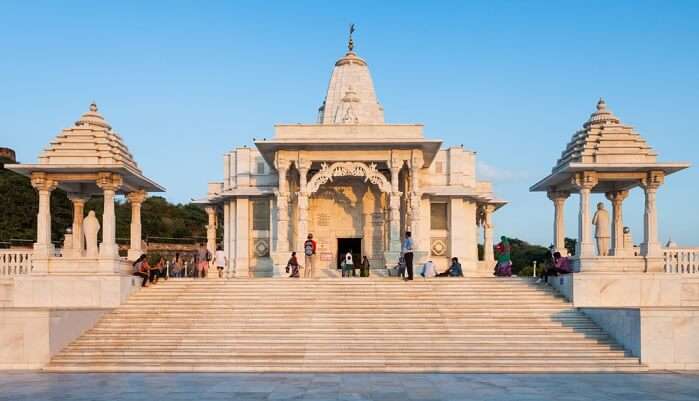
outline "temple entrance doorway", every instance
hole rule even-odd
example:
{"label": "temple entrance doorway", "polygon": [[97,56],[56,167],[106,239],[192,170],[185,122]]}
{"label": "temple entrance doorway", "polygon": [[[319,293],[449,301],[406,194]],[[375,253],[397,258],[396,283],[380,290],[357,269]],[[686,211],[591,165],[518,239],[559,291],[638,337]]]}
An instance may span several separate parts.
{"label": "temple entrance doorway", "polygon": [[362,259],[362,238],[337,238],[337,269],[341,269],[341,265],[347,252],[350,251],[352,255],[355,266],[360,266]]}

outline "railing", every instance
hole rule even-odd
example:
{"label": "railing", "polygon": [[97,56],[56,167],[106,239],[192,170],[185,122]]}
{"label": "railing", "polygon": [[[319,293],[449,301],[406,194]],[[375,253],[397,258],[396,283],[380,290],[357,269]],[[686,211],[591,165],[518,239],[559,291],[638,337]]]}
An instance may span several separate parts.
{"label": "railing", "polygon": [[699,274],[699,248],[668,248],[664,249],[663,248],[664,258],[665,273],[676,273]]}
{"label": "railing", "polygon": [[32,249],[0,249],[0,277],[5,277],[9,276],[30,274],[33,268],[32,257]]}

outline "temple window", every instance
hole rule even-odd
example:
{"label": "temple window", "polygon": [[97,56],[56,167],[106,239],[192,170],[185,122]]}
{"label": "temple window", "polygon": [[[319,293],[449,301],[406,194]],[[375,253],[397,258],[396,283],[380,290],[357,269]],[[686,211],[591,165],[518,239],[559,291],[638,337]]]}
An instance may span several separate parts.
{"label": "temple window", "polygon": [[269,230],[270,224],[270,214],[269,201],[265,199],[266,200],[256,200],[252,202],[253,214],[253,230]]}
{"label": "temple window", "polygon": [[447,230],[447,203],[431,203],[431,214],[430,225],[432,230]]}

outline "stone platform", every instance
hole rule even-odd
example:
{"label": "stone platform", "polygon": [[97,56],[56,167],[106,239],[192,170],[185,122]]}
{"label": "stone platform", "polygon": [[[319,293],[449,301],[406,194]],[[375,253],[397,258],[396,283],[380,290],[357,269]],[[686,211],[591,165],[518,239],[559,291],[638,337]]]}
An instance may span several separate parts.
{"label": "stone platform", "polygon": [[550,400],[571,401],[647,401],[654,400],[677,401],[695,401],[699,392],[699,374],[691,374],[440,374],[200,374],[65,374],[12,373],[0,375],[0,401],[30,400],[35,401],[55,400],[96,401],[134,401],[234,400],[239,401],[272,400],[326,401],[330,400],[365,401],[434,401],[438,400],[461,401],[546,401]]}

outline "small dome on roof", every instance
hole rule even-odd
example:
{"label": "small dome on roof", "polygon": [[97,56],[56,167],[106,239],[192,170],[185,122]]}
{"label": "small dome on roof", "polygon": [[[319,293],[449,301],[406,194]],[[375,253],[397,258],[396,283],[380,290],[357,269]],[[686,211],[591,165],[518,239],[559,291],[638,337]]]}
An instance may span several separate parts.
{"label": "small dome on roof", "polygon": [[610,123],[615,124],[619,124],[619,120],[611,111],[607,109],[605,101],[601,97],[597,104],[596,108],[597,110],[593,112],[588,120],[588,121],[582,126],[586,128],[591,125],[596,124],[605,124]]}
{"label": "small dome on roof", "polygon": [[77,126],[81,126],[90,125],[105,128],[110,131],[112,128],[99,112],[96,103],[93,101],[90,106],[88,111],[82,115],[80,119],[74,123]]}

